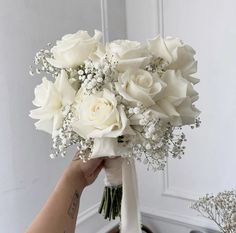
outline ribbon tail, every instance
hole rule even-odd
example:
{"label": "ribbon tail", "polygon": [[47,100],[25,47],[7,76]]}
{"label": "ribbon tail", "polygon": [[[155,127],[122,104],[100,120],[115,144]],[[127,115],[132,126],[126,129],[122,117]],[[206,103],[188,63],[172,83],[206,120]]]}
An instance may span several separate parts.
{"label": "ribbon tail", "polygon": [[123,193],[121,207],[121,222],[120,229],[121,233],[141,233],[141,220],[139,204],[138,195],[138,189],[136,171],[135,166],[135,162],[133,158],[125,158],[123,159],[122,168],[122,179]]}

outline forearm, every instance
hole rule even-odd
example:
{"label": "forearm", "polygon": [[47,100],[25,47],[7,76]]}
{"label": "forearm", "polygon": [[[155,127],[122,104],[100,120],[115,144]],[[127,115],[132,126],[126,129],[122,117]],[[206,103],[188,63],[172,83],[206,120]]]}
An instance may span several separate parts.
{"label": "forearm", "polygon": [[57,184],[53,192],[45,205],[29,227],[26,232],[27,233],[74,233],[77,216],[79,207],[80,197],[85,186],[78,172],[79,171],[73,171],[79,167],[74,167],[73,161],[67,168]]}

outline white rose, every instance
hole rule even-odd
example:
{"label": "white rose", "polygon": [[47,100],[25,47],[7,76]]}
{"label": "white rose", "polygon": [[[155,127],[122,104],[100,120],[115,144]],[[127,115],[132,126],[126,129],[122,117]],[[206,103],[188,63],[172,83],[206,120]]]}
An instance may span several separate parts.
{"label": "white rose", "polygon": [[76,114],[78,119],[74,122],[73,126],[76,132],[83,137],[86,138],[112,137],[115,138],[124,134],[129,128],[129,122],[122,107],[117,105],[117,101],[114,94],[107,89],[95,94],[86,94],[81,88],[76,98],[77,106]]}
{"label": "white rose", "polygon": [[180,71],[170,70],[168,70],[163,74],[162,79],[167,85],[165,89],[165,93],[164,96],[172,103],[176,106],[180,104],[186,97],[190,97],[190,98],[194,103],[199,97],[198,92],[195,91],[192,84],[187,80],[184,78]]}
{"label": "white rose", "polygon": [[57,41],[56,46],[54,46],[51,50],[52,54],[53,52],[54,59],[51,58],[47,59],[49,63],[56,67],[61,68],[70,68],[75,67],[84,63],[85,60],[96,51],[97,47],[102,35],[99,31],[95,30],[95,33],[93,37],[90,37],[87,31],[78,31],[77,33],[73,34],[68,34],[62,37],[61,41]]}
{"label": "white rose", "polygon": [[148,107],[154,105],[155,105],[156,101],[161,98],[163,94],[163,90],[165,89],[166,85],[159,77],[158,74],[152,74],[144,70],[140,69],[136,70],[129,70],[125,72],[118,77],[118,81],[116,84],[116,88],[119,94],[123,96],[126,100],[137,104],[138,101]]}
{"label": "white rose", "polygon": [[114,94],[107,89],[105,89],[101,92],[94,94],[87,94],[81,89],[78,94],[77,98],[77,108],[76,110],[77,120],[74,121],[73,125],[74,131],[84,138],[95,138],[93,150],[93,155],[99,155],[103,154],[112,156],[116,154],[115,148],[117,145],[117,137],[123,135],[130,134],[134,134],[133,130],[129,127],[129,122],[124,111],[123,107],[117,105],[117,102]]}
{"label": "white rose", "polygon": [[167,37],[164,39],[160,36],[158,36],[153,39],[148,41],[148,48],[149,50],[154,56],[163,58],[165,60],[169,63],[168,69],[181,70],[183,77],[195,84],[200,81],[197,79],[191,76],[192,74],[196,73],[197,69],[197,62],[194,58],[195,52],[192,47],[183,43],[180,39],[177,38]]}
{"label": "white rose", "polygon": [[123,72],[128,69],[134,69],[143,68],[148,64],[149,60],[150,60],[149,55],[147,48],[143,46],[140,42],[125,40],[116,40],[112,42],[108,44],[107,43],[106,51],[109,57],[114,56],[115,59],[119,61],[117,67],[118,71]]}
{"label": "white rose", "polygon": [[32,103],[39,108],[30,111],[30,116],[34,119],[39,119],[39,121],[35,123],[36,128],[43,131],[47,132],[53,135],[53,138],[57,134],[57,130],[62,126],[63,116],[62,111],[64,107],[73,103],[75,96],[75,90],[71,86],[68,79],[66,72],[62,70],[60,75],[56,78],[55,83],[50,82],[44,77],[41,84],[35,88],[35,98]]}
{"label": "white rose", "polygon": [[167,84],[163,98],[157,101],[157,105],[161,107],[166,114],[170,117],[172,123],[175,125],[194,124],[196,117],[200,114],[199,110],[194,107],[193,104],[198,98],[198,94],[193,88],[193,86],[188,80],[184,79],[180,71],[168,70],[163,74],[162,80]]}
{"label": "white rose", "polygon": [[97,46],[97,47],[96,51],[92,53],[89,57],[92,61],[95,66],[99,66],[103,60],[105,58],[106,54],[105,46],[103,44],[99,43]]}
{"label": "white rose", "polygon": [[199,116],[200,112],[192,103],[192,102],[191,98],[187,97],[180,105],[176,107],[176,109],[179,114],[181,118],[181,121],[182,125],[187,125],[194,124],[197,117]]}

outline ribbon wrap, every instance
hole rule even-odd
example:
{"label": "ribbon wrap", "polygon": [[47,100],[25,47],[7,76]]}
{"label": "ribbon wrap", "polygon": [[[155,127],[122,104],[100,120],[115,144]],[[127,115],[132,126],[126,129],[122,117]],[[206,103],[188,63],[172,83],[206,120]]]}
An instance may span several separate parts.
{"label": "ribbon wrap", "polygon": [[138,196],[137,178],[135,166],[135,162],[133,158],[126,158],[119,157],[115,158],[106,160],[104,167],[106,172],[105,185],[108,186],[118,186],[122,184],[123,192],[122,197],[121,210],[121,214],[120,233],[141,233],[141,221],[139,205]]}
{"label": "ribbon wrap", "polygon": [[121,208],[121,223],[120,227],[121,233],[141,233],[141,221],[139,204],[138,197],[137,174],[136,176],[135,162],[133,158],[123,158],[122,167],[122,178],[123,192]]}
{"label": "ribbon wrap", "polygon": [[106,176],[104,181],[106,186],[118,186],[122,184],[122,164],[123,160],[121,157],[117,157],[115,158],[106,160],[104,166]]}
{"label": "ribbon wrap", "polygon": [[114,158],[106,160],[104,167],[106,172],[105,185],[108,186],[117,186],[121,184],[123,189],[121,208],[121,214],[120,233],[141,233],[141,221],[139,203],[138,198],[137,175],[136,176],[135,162],[133,158],[119,157],[115,157],[117,154],[120,155],[122,154],[122,147],[118,145],[116,138],[96,138],[94,143],[94,147],[92,151],[92,158],[101,157],[106,154],[108,158]]}

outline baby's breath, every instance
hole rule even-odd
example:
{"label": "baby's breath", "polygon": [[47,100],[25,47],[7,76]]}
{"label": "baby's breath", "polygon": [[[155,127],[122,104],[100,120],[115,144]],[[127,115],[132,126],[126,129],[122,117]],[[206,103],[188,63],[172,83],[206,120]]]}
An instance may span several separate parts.
{"label": "baby's breath", "polygon": [[146,67],[145,69],[149,72],[153,73],[157,72],[161,77],[165,71],[166,71],[169,64],[169,63],[162,58],[158,57],[154,57],[151,61]]}
{"label": "baby's breath", "polygon": [[84,67],[81,67],[78,71],[78,78],[81,82],[82,84],[81,85],[85,90],[88,94],[93,94],[95,93],[103,90],[105,85],[110,85],[112,86],[116,80],[116,72],[115,67],[117,63],[114,61],[110,60],[106,57],[103,58],[102,62],[96,64],[90,60],[86,60]]}
{"label": "baby's breath", "polygon": [[63,112],[65,115],[62,126],[58,131],[57,135],[53,138],[53,153],[49,157],[54,158],[60,155],[63,157],[67,154],[66,153],[67,148],[73,145],[76,145],[78,150],[79,150],[79,155],[84,156],[83,158],[81,157],[83,160],[86,160],[86,156],[88,155],[88,149],[92,148],[93,141],[91,140],[87,140],[81,137],[75,132],[74,131],[72,125],[75,117],[73,116],[73,112],[72,110],[73,106],[67,108],[65,108]]}
{"label": "baby's breath", "polygon": [[47,59],[52,58],[53,58],[53,55],[50,50],[52,44],[48,43],[48,47],[44,49],[42,49],[38,52],[36,54],[34,59],[34,63],[33,67],[31,64],[29,74],[32,76],[36,75],[34,74],[39,74],[44,73],[49,74],[53,77],[55,77],[59,75],[60,71],[60,69],[53,66],[49,63]]}
{"label": "baby's breath", "polygon": [[216,195],[210,194],[206,194],[206,195],[202,197],[191,206],[191,208],[196,210],[203,216],[210,219],[216,223],[220,230],[224,233],[235,233],[236,231],[236,190],[233,190],[229,191],[220,192]]}

